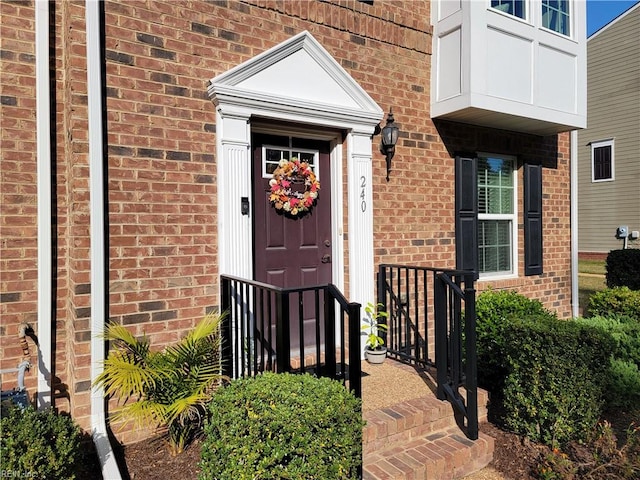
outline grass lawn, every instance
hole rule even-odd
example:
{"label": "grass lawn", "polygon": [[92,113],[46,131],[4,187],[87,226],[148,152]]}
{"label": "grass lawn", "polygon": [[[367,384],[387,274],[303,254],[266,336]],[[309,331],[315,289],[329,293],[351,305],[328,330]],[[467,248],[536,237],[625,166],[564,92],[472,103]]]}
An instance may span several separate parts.
{"label": "grass lawn", "polygon": [[606,275],[606,270],[605,261],[600,260],[578,260],[578,269],[579,273],[597,274]]}
{"label": "grass lawn", "polygon": [[604,261],[586,260],[580,260],[578,265],[579,295],[579,305],[582,310],[587,307],[589,298],[592,294],[606,288],[606,283],[605,276],[606,270]]}

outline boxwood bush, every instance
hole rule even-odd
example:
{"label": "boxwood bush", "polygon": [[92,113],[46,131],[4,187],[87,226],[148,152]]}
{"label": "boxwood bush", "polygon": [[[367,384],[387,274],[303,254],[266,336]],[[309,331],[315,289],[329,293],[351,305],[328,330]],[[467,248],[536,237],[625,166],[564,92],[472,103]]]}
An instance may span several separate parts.
{"label": "boxwood bush", "polygon": [[595,327],[610,337],[614,345],[611,352],[605,397],[609,407],[630,407],[640,404],[640,323],[628,317],[614,317],[610,318],[597,316],[589,318],[577,318],[576,322]]}
{"label": "boxwood bush", "polygon": [[640,290],[632,290],[627,287],[616,287],[614,288],[608,288],[593,294],[589,297],[589,303],[587,309],[587,316],[620,317],[628,317],[640,323]]}
{"label": "boxwood bush", "polygon": [[479,386],[495,392],[501,388],[507,372],[505,353],[505,333],[510,329],[509,325],[512,319],[533,316],[556,319],[556,315],[545,308],[540,301],[530,299],[514,291],[501,290],[503,291],[486,290],[479,295],[476,302],[477,329],[477,361]]}
{"label": "boxwood bush", "polygon": [[205,426],[205,437],[202,447],[201,480],[297,479],[301,480],[322,479],[356,479],[361,464],[362,448],[362,435],[361,402],[340,383],[333,380],[303,375],[265,373],[256,377],[235,380],[215,393],[210,404],[210,418]]}
{"label": "boxwood bush", "polygon": [[1,410],[0,428],[1,432],[0,451],[0,464],[3,476],[47,480],[74,480],[86,457],[82,447],[83,435],[80,429],[68,415],[56,413],[53,409],[39,411],[30,406],[23,409],[9,402],[3,402]]}
{"label": "boxwood bush", "polygon": [[508,373],[504,384],[504,422],[508,428],[533,440],[555,446],[562,445],[572,440],[585,440],[597,423],[602,410],[610,354],[613,348],[613,340],[599,329],[572,321],[559,320],[543,316],[533,316],[520,319],[513,319],[505,335],[505,349]]}
{"label": "boxwood bush", "polygon": [[610,251],[606,260],[606,278],[607,286],[611,288],[625,286],[633,290],[640,290],[640,249],[619,249]]}

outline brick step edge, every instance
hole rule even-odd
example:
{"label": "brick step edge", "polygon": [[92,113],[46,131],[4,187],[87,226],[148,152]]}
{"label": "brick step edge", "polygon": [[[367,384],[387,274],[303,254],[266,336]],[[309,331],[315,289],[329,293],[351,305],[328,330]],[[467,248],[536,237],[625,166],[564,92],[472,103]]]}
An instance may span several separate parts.
{"label": "brick step edge", "polygon": [[[366,424],[363,430],[363,449],[365,453],[383,448],[387,444],[399,441],[406,441],[415,437],[438,431],[446,428],[456,426],[456,422],[452,406],[449,402],[439,400],[434,397],[430,396],[413,399],[384,408],[363,413],[363,418]],[[487,417],[486,397],[478,397],[483,400],[479,407],[479,422],[485,422]]]}
{"label": "brick step edge", "polygon": [[494,446],[494,438],[480,432],[478,440],[474,441],[467,439],[457,427],[447,429],[435,432],[407,441],[395,442],[381,450],[367,453],[363,455],[363,480],[452,480],[462,478],[483,468],[489,464],[493,458]]}

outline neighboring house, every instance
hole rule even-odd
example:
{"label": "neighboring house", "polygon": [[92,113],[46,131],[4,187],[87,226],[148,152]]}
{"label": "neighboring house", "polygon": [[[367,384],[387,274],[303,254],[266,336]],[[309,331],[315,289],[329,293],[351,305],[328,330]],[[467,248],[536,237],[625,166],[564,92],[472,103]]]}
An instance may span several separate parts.
{"label": "neighboring house", "polygon": [[[478,288],[515,289],[567,317],[572,314],[570,148],[568,131],[585,126],[585,7],[583,1],[334,1],[129,1],[123,2],[1,2],[2,199],[1,245],[1,367],[13,367],[23,354],[16,338],[20,322],[32,323],[41,345],[36,366],[26,382],[40,405],[54,403],[86,426],[103,418],[101,395],[92,395],[91,383],[106,352],[98,337],[108,318],[149,336],[158,347],[177,339],[208,311],[219,308],[221,273],[283,285],[332,281],[353,303],[375,301],[375,271],[381,263],[475,269],[479,273]],[[322,188],[312,215],[299,222],[274,214],[264,191],[277,160],[294,156],[310,159]],[[392,108],[400,133],[388,178],[375,128]],[[136,437],[132,432],[117,433],[126,442]]]}
{"label": "neighboring house", "polygon": [[[578,234],[579,256],[587,258],[605,258],[609,251],[627,246],[639,247],[640,215],[640,36],[640,2],[587,39],[587,78],[588,92],[587,101],[588,127],[577,134],[577,149],[579,157]],[[616,234],[619,226],[629,227],[626,234]]]}

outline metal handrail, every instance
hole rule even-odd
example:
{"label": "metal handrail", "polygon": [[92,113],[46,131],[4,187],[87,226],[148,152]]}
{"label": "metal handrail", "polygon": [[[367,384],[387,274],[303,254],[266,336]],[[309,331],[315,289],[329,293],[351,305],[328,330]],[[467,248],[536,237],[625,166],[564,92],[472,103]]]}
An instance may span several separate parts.
{"label": "metal handrail", "polygon": [[[381,264],[378,273],[378,301],[389,315],[388,328],[385,333],[389,355],[408,362],[436,367],[437,397],[443,400],[447,399],[467,419],[467,437],[475,440],[478,436],[476,339],[475,324],[475,272],[469,271],[428,267]],[[430,356],[430,344],[434,347],[435,359]],[[467,394],[462,397],[459,392],[461,386]],[[431,331],[436,332],[433,337],[428,336]]]}
{"label": "metal handrail", "polygon": [[[222,310],[228,313],[222,328],[224,373],[231,378],[252,375],[265,370],[273,370],[281,372],[306,372],[305,343],[301,318],[305,306],[304,293],[313,292],[313,305],[316,321],[314,325],[315,351],[314,373],[320,376],[326,376],[346,381],[348,365],[349,387],[357,396],[361,396],[360,335],[360,304],[349,302],[335,285],[328,284],[288,288],[279,287],[261,282],[228,275],[221,275]],[[300,335],[298,356],[300,363],[300,369],[292,368],[291,332],[290,328],[291,318],[298,318]],[[296,301],[297,312],[291,312],[292,300]],[[275,339],[271,333],[275,329]]]}

